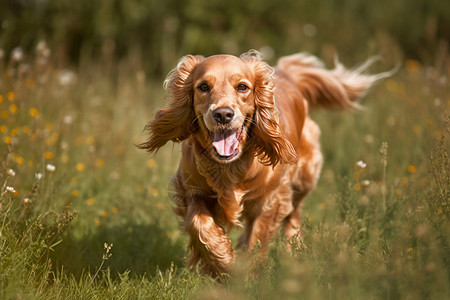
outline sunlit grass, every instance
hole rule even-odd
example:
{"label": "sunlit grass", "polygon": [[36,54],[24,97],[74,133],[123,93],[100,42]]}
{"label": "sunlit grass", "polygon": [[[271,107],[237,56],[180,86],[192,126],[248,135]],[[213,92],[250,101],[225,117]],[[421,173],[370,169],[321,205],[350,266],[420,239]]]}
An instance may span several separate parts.
{"label": "sunlit grass", "polygon": [[171,210],[169,179],[176,169],[179,156],[179,146],[168,145],[154,156],[138,150],[133,146],[145,139],[142,129],[157,107],[165,104],[159,81],[150,81],[138,64],[117,64],[117,72],[105,73],[102,64],[93,64],[75,69],[60,68],[54,65],[45,44],[40,44],[35,56],[16,55],[2,64],[0,87],[0,241],[0,297],[47,298],[172,298],[266,298],[349,299],[449,298],[450,275],[449,132],[448,114],[450,102],[447,78],[450,74],[412,60],[407,61],[397,74],[374,87],[363,101],[366,110],[355,112],[313,111],[313,118],[320,124],[325,163],[318,188],[306,199],[302,215],[304,236],[293,239],[293,255],[287,254],[281,236],[277,238],[266,261],[261,262],[252,254],[241,256],[232,275],[222,285],[183,267],[186,240],[177,229],[177,222]]}

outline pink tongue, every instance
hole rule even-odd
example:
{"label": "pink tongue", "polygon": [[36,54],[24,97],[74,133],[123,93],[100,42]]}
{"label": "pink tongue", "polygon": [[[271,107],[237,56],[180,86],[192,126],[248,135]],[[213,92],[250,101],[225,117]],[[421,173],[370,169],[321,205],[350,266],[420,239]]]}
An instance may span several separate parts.
{"label": "pink tongue", "polygon": [[214,136],[214,140],[212,144],[213,146],[216,150],[219,155],[222,156],[228,157],[234,154],[238,146],[238,141],[236,135],[236,131],[226,131],[224,132],[215,133]]}

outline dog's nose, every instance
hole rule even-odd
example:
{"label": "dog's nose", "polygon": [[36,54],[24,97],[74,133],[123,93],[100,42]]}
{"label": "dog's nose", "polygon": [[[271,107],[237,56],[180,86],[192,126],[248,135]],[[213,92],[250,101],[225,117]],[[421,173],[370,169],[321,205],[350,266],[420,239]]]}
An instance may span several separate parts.
{"label": "dog's nose", "polygon": [[229,107],[221,107],[216,109],[212,112],[214,120],[219,123],[224,124],[230,123],[233,120],[235,113],[233,109]]}

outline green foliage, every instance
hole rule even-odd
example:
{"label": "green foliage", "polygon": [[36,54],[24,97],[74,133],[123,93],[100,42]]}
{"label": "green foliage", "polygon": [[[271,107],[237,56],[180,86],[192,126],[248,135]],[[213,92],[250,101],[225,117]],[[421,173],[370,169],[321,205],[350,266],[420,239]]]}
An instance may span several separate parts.
{"label": "green foliage", "polygon": [[109,63],[113,58],[144,57],[145,70],[161,77],[181,56],[187,53],[209,55],[223,52],[237,54],[253,49],[265,49],[267,56],[289,54],[305,50],[330,58],[337,46],[338,52],[345,61],[356,56],[362,58],[368,55],[381,54],[387,59],[398,60],[401,55],[429,62],[433,62],[434,54],[442,50],[449,38],[450,10],[447,2],[439,0],[424,0],[372,1],[344,0],[308,1],[286,0],[280,1],[258,0],[245,1],[233,0],[226,1],[208,0],[182,1],[177,0],[155,1],[131,0],[127,1],[113,0],[89,1],[50,0],[46,1],[1,1],[0,6],[0,47],[10,51],[15,45],[31,51],[39,40],[46,40],[55,52],[58,60],[69,61],[76,64],[90,59],[93,55]]}

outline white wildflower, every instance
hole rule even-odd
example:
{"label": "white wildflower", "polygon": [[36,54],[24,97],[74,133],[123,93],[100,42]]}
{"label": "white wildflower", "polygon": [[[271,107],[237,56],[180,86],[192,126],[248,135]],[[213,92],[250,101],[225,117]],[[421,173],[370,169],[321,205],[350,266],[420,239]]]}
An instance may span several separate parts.
{"label": "white wildflower", "polygon": [[46,166],[46,170],[50,172],[52,172],[56,170],[56,167],[55,166],[51,164],[47,164]]}
{"label": "white wildflower", "polygon": [[70,115],[66,115],[63,119],[64,124],[71,124],[73,121],[73,117]]}
{"label": "white wildflower", "polygon": [[26,204],[30,203],[31,200],[29,198],[25,198],[24,197],[23,202]]}
{"label": "white wildflower", "polygon": [[14,188],[15,187],[10,186],[6,186],[6,190],[9,192],[14,194],[16,191]]}
{"label": "white wildflower", "polygon": [[365,186],[369,186],[370,185],[370,181],[368,180],[363,180],[361,183],[361,185]]}
{"label": "white wildflower", "polygon": [[356,163],[356,164],[358,167],[363,169],[366,168],[367,164],[366,166],[366,163],[361,160]]}
{"label": "white wildflower", "polygon": [[11,56],[12,60],[19,62],[19,61],[23,60],[24,56],[24,52],[23,51],[20,47],[13,48]]}
{"label": "white wildflower", "polygon": [[35,177],[37,180],[41,180],[43,176],[42,173],[37,173],[36,172]]}
{"label": "white wildflower", "polygon": [[59,81],[60,85],[65,86],[69,85],[75,82],[76,78],[76,74],[73,72],[69,70],[62,70],[64,71],[60,71],[59,77]]}
{"label": "white wildflower", "polygon": [[16,174],[14,170],[13,169],[9,169],[7,172],[8,175],[14,177]]}

